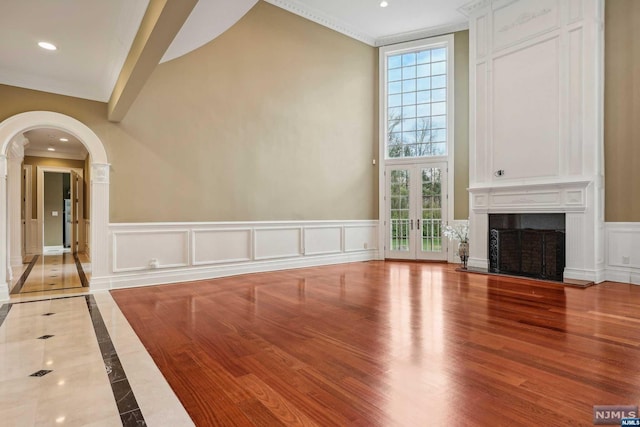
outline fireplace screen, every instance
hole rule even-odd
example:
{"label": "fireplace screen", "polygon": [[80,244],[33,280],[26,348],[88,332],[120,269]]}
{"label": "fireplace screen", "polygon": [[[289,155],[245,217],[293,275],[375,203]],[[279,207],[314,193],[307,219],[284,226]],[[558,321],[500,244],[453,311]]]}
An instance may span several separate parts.
{"label": "fireplace screen", "polygon": [[543,279],[562,281],[565,264],[565,231],[555,230],[517,229],[505,229],[491,228],[489,239],[489,254],[490,272],[518,275]]}

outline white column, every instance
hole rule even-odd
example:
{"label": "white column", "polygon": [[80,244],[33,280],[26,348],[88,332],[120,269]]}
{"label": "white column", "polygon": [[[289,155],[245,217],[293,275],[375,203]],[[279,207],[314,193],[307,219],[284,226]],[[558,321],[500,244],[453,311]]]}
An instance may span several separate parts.
{"label": "white column", "polygon": [[91,260],[92,272],[90,282],[91,291],[107,289],[110,289],[109,277],[111,273],[110,261],[111,257],[109,244],[110,242],[108,226],[109,222],[109,164],[91,163],[91,170],[91,248]]}
{"label": "white column", "polygon": [[[0,226],[0,242],[7,242],[7,206],[6,201],[7,179],[7,157],[0,153]],[[0,301],[7,301],[9,298],[9,283],[7,279],[9,277],[10,269],[7,262],[7,257],[3,256],[0,256]],[[1,244],[6,245],[6,243],[0,243]]]}
{"label": "white column", "polygon": [[7,165],[7,205],[8,233],[9,239],[8,254],[10,266],[19,266],[23,264],[22,227],[21,209],[22,203],[21,191],[22,169],[22,164],[24,157],[24,147],[30,141],[20,134],[10,144],[8,152]]}

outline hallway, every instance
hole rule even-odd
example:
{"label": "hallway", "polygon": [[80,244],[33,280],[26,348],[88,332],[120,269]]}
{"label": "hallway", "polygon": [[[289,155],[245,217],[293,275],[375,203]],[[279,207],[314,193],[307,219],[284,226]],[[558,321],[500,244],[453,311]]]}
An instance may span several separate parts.
{"label": "hallway", "polygon": [[51,251],[41,255],[35,255],[26,263],[19,268],[14,268],[11,290],[12,298],[16,297],[29,298],[54,294],[58,295],[66,295],[83,293],[88,291],[88,285],[90,277],[90,264],[86,255],[81,253],[76,255],[63,251]]}
{"label": "hallway", "polygon": [[84,269],[91,269],[86,258],[75,259],[69,252],[35,257],[15,274],[11,302],[0,306],[0,410],[3,426],[30,426],[51,425],[84,426],[122,425],[187,426],[192,424],[187,414],[113,300],[108,292],[90,295]]}

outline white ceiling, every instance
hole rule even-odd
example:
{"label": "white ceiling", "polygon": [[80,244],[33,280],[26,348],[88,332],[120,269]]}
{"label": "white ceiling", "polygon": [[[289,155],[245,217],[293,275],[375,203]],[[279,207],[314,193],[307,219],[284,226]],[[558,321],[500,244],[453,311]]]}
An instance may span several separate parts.
{"label": "white ceiling", "polygon": [[467,27],[467,17],[457,9],[470,2],[470,0],[387,0],[388,6],[384,8],[380,7],[380,0],[265,0],[271,3],[327,26],[373,46],[385,45],[388,41],[393,43],[457,30]]}
{"label": "white ceiling", "polygon": [[[39,128],[25,132],[24,135],[29,141],[25,148],[25,156],[65,158],[84,160],[88,152],[83,144],[75,137],[61,130],[45,128]],[[66,142],[60,141],[60,138],[68,138]],[[47,149],[51,147],[56,150],[52,152]]]}
{"label": "white ceiling", "polygon": [[[0,83],[84,98],[104,101],[108,100],[147,6],[147,0],[3,0],[0,6]],[[40,41],[48,41],[58,46],[58,50],[53,52],[43,50],[36,45]]]}
{"label": "white ceiling", "polygon": [[[109,98],[148,4],[148,0],[2,0],[0,4],[0,84],[5,84],[106,102]],[[387,8],[379,7],[379,0],[264,0],[275,5],[374,46],[466,28],[466,18],[458,9],[470,0],[390,0]],[[191,15],[166,52],[163,61],[180,56],[212,40],[238,21],[258,0],[199,0]],[[45,40],[56,44],[59,50],[51,52],[39,48],[36,42]]]}

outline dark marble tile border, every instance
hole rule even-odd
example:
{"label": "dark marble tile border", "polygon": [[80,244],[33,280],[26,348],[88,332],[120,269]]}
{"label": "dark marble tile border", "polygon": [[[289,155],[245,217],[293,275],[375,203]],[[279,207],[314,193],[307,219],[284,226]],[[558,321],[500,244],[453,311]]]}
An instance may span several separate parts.
{"label": "dark marble tile border", "polygon": [[36,262],[40,255],[34,255],[32,259],[29,263],[27,267],[14,287],[9,294],[19,294],[23,287],[26,280],[34,266]]}
{"label": "dark marble tile border", "polygon": [[114,397],[118,408],[122,423],[124,427],[133,426],[147,426],[143,416],[116,351],[93,295],[86,295],[85,298],[92,322],[96,335]]}
{"label": "dark marble tile border", "polygon": [[83,297],[85,299],[105,366],[106,371],[119,412],[123,427],[136,426],[147,426],[134,394],[126,375],[93,295],[75,295],[30,301],[7,303],[0,306],[0,326],[2,325],[13,305],[39,302],[43,301]]}
{"label": "dark marble tile border", "polygon": [[0,306],[0,325],[1,327],[6,318],[12,306],[11,302]]}
{"label": "dark marble tile border", "polygon": [[[9,305],[22,304],[32,303],[45,301],[49,301],[62,299],[75,298],[85,297],[87,295],[83,294],[78,294],[80,295],[73,295],[57,297],[50,297],[44,296],[42,297],[44,298],[25,301],[17,301],[9,303]],[[42,291],[37,291],[40,292]]]}
{"label": "dark marble tile border", "polygon": [[89,287],[89,284],[81,263],[77,255],[77,253],[73,253],[73,256],[78,273],[81,282],[83,287]]}

